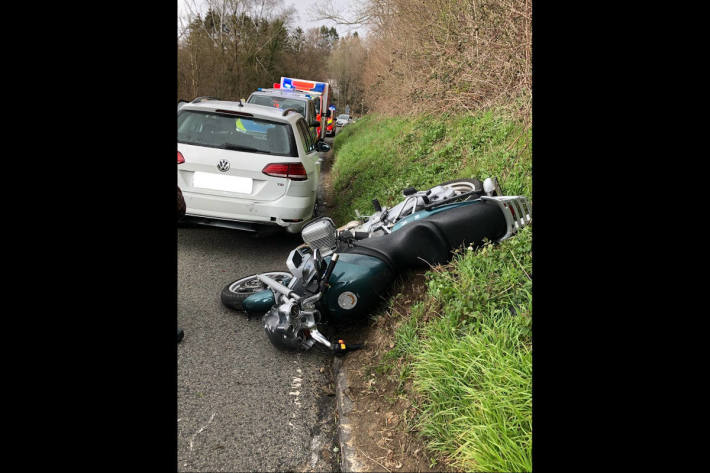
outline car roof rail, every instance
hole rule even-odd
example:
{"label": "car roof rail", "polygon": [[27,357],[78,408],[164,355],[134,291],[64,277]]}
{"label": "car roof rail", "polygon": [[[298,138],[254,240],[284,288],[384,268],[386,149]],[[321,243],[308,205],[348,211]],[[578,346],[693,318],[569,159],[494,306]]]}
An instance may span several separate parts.
{"label": "car roof rail", "polygon": [[287,94],[292,95],[309,95],[310,93],[309,91],[305,91],[296,89],[261,88],[254,92],[275,92]]}
{"label": "car roof rail", "polygon": [[220,99],[215,97],[207,96],[201,96],[196,98],[192,101],[189,103],[199,103],[206,100],[222,100]]}

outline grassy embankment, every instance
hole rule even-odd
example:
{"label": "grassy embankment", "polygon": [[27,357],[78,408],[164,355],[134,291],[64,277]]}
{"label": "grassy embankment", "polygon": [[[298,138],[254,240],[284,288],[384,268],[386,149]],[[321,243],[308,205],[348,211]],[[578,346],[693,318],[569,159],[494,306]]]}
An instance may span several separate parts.
{"label": "grassy embankment", "polygon": [[[394,300],[378,317],[396,318],[395,347],[379,361],[378,371],[399,380],[398,396],[406,396],[415,402],[419,413],[412,423],[427,441],[429,449],[463,471],[532,471],[532,230],[527,226],[521,233],[499,245],[487,245],[476,252],[461,249],[448,266],[429,271],[426,276],[426,290],[404,315],[394,309]],[[346,128],[336,137],[333,182],[336,206],[333,216],[338,226],[353,219],[355,208],[364,214],[373,213],[371,199],[377,197],[383,205],[391,206],[402,199],[401,190],[409,186],[422,189],[456,178],[498,176],[505,194],[532,196],[531,130],[498,109],[472,116],[397,118],[367,116]]]}

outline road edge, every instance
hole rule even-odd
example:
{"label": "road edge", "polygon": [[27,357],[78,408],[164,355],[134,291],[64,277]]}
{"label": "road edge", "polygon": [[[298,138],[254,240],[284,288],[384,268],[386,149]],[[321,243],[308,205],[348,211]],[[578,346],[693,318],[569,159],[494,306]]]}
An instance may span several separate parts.
{"label": "road edge", "polygon": [[344,358],[340,357],[334,357],[333,365],[333,371],[335,382],[336,404],[338,417],[337,428],[340,453],[340,461],[341,473],[362,471],[362,464],[357,458],[353,444],[351,427],[349,417],[352,407],[352,401],[347,394],[348,385],[347,378],[347,371]]}

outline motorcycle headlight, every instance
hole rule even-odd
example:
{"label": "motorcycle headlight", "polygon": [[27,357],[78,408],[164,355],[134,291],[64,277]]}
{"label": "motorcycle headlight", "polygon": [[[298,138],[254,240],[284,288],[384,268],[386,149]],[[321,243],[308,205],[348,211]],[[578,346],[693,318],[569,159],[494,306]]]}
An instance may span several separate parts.
{"label": "motorcycle headlight", "polygon": [[305,243],[314,250],[318,249],[324,257],[325,256],[335,250],[337,246],[337,239],[336,241],[337,231],[334,223],[329,217],[323,217],[314,220],[302,228],[302,237]]}

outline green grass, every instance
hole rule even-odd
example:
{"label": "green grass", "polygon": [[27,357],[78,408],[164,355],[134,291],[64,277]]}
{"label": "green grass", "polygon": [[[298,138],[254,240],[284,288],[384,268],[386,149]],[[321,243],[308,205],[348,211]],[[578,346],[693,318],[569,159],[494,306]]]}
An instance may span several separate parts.
{"label": "green grass", "polygon": [[497,246],[486,246],[480,251],[458,255],[445,270],[430,273],[426,299],[441,315],[422,327],[417,335],[423,341],[418,347],[405,346],[406,354],[413,362],[411,369],[414,389],[425,398],[417,424],[422,434],[429,439],[429,447],[452,458],[455,465],[466,471],[532,471],[532,281],[528,276],[532,271],[531,243],[532,233],[529,226],[513,238]]}
{"label": "green grass", "polygon": [[[426,273],[426,291],[404,316],[394,311],[392,302],[382,316],[400,318],[394,337],[394,347],[379,360],[377,372],[398,381],[398,395],[406,394],[405,385],[411,386],[418,413],[409,423],[426,440],[428,448],[453,466],[465,471],[532,471],[532,228],[527,228],[500,245],[487,245],[477,251],[459,250],[450,264]],[[377,196],[383,205],[391,206],[402,199],[401,190],[409,186],[424,188],[455,178],[498,176],[506,194],[531,196],[531,130],[499,110],[490,110],[475,116],[395,118],[368,116],[347,127],[336,137],[333,181],[337,202],[335,220],[339,225],[353,218],[355,208],[364,214],[372,213],[371,199]]]}
{"label": "green grass", "polygon": [[411,426],[420,432],[430,450],[438,453],[454,466],[464,471],[532,471],[532,228],[527,227],[514,237],[498,245],[489,244],[477,251],[464,250],[456,254],[450,264],[428,272],[426,291],[422,299],[413,305],[408,316],[402,318],[394,336],[395,346],[381,358],[377,371],[398,380],[398,394],[404,393],[402,387],[409,381],[418,398],[418,413]]}
{"label": "green grass", "polygon": [[474,116],[432,117],[396,118],[373,115],[367,115],[355,123],[343,128],[335,139],[336,160],[333,167],[333,181],[336,206],[333,216],[336,223],[343,224],[355,218],[355,209],[364,214],[373,214],[372,199],[377,197],[382,205],[392,206],[402,199],[401,191],[411,185],[421,190],[453,179],[476,177],[482,180],[487,177],[498,176],[505,193],[532,196],[531,152],[531,130],[499,109],[486,111]]}

